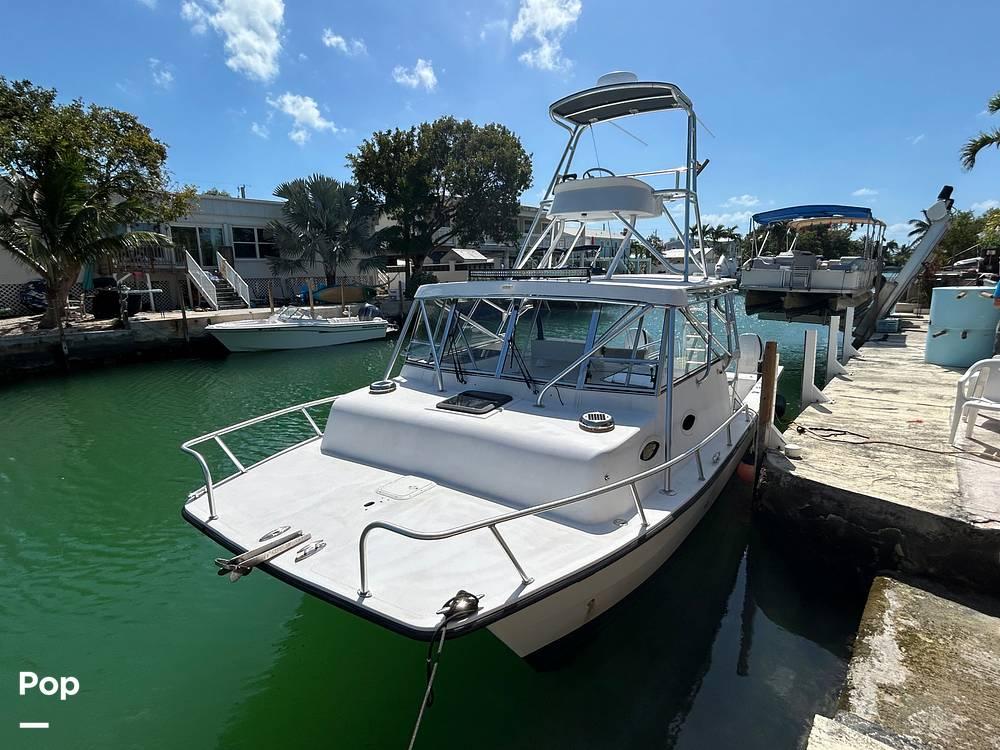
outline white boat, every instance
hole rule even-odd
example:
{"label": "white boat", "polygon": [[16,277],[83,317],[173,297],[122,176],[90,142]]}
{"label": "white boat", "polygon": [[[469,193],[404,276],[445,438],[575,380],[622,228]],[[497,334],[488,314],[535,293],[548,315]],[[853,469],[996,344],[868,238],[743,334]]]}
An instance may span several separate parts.
{"label": "white boat", "polygon": [[[708,511],[744,455],[755,431],[759,348],[739,354],[732,280],[709,279],[696,258],[686,256],[679,276],[636,226],[638,220],[697,210],[696,118],[690,101],[676,85],[617,74],[551,105],[550,115],[570,136],[543,203],[555,234],[572,225],[582,238],[588,222],[623,221],[629,229],[605,272],[565,265],[574,248],[536,252],[544,239],[522,248],[515,268],[473,272],[469,281],[424,285],[418,291],[383,379],[357,391],[297,405],[189,440],[183,446],[201,465],[206,484],[190,495],[182,514],[191,524],[237,555],[216,562],[235,579],[258,567],[293,586],[399,633],[424,641],[488,628],[517,654],[528,655],[591,621],[623,599],[664,563]],[[577,140],[594,123],[666,111],[686,116],[688,147],[685,166],[627,175],[587,169],[582,180],[569,177]],[[248,465],[225,442],[231,433],[257,429],[297,414],[310,434],[281,451]],[[668,273],[620,274],[631,239],[643,246]],[[216,480],[201,449],[208,444],[222,449],[235,471]],[[651,176],[667,183],[659,188],[639,176]],[[328,408],[325,430],[315,419]]]}
{"label": "white boat", "polygon": [[354,317],[325,318],[312,316],[308,310],[296,307],[284,307],[266,319],[258,320],[251,319],[218,323],[206,326],[205,330],[217,339],[231,352],[297,349],[329,346],[385,338],[388,324],[386,320],[379,318],[364,320]]}
{"label": "white boat", "polygon": [[[825,321],[829,315],[841,313],[850,307],[859,308],[872,300],[881,280],[885,223],[874,217],[870,208],[838,205],[805,205],[777,209],[752,215],[749,236],[752,244],[751,255],[741,269],[740,286],[746,293],[746,308],[748,313],[783,319],[803,319]],[[862,232],[862,254],[833,258],[822,258],[798,246],[801,230],[844,228]],[[771,252],[780,241],[771,234],[784,237],[785,248],[779,252]]]}

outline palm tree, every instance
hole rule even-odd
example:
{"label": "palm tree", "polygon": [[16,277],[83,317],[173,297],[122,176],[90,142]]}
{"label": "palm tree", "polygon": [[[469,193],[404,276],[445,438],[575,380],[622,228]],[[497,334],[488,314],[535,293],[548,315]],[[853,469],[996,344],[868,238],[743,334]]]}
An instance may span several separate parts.
{"label": "palm tree", "polygon": [[907,222],[913,227],[907,236],[913,238],[914,243],[923,238],[930,226],[928,222],[922,219],[912,219]]}
{"label": "palm tree", "polygon": [[[980,151],[987,147],[992,146],[1000,148],[1000,127],[989,132],[985,131],[981,132],[966,143],[961,150],[961,160],[963,167],[967,170],[971,170],[975,165],[976,158]],[[992,96],[987,105],[987,113],[994,114],[1000,111],[1000,91]]]}
{"label": "palm tree", "polygon": [[269,260],[274,273],[309,272],[314,263],[323,263],[327,285],[335,285],[338,271],[354,263],[361,256],[357,266],[362,272],[383,266],[382,258],[377,257],[380,237],[372,231],[376,216],[374,208],[360,200],[356,186],[319,174],[279,184],[273,195],[286,200],[282,210],[282,219],[270,223],[280,255]]}
{"label": "palm tree", "polygon": [[39,161],[35,176],[15,174],[0,175],[0,246],[42,277],[46,285],[47,309],[39,325],[44,328],[61,327],[70,291],[84,265],[150,245],[169,246],[170,239],[154,232],[121,232],[135,214],[137,199],[127,199],[103,194],[86,179],[86,167],[80,156],[51,149]]}

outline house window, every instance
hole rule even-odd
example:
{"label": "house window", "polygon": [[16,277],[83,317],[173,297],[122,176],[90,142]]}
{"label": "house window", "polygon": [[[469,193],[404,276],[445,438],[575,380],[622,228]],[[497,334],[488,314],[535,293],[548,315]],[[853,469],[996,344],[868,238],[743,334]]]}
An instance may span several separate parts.
{"label": "house window", "polygon": [[172,225],[170,229],[171,237],[175,247],[190,254],[194,260],[204,267],[213,267],[217,265],[216,254],[223,246],[223,235],[221,227],[197,227]]}
{"label": "house window", "polygon": [[272,230],[266,227],[257,228],[258,249],[260,258],[275,257],[278,255],[278,250],[274,242],[274,236]]}
{"label": "house window", "polygon": [[233,240],[234,256],[237,258],[257,258],[257,249],[255,232],[254,228],[249,228],[233,227]]}
{"label": "house window", "polygon": [[274,240],[273,232],[268,227],[233,227],[233,245],[235,258],[264,258],[277,256],[278,252]]}

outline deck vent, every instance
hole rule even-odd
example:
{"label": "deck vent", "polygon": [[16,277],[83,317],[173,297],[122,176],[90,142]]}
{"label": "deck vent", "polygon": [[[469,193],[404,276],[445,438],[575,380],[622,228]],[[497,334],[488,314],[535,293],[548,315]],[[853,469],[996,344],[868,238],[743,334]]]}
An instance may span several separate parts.
{"label": "deck vent", "polygon": [[395,382],[390,380],[381,380],[370,383],[369,392],[372,394],[385,394],[395,391],[397,386]]}
{"label": "deck vent", "polygon": [[604,412],[597,411],[585,412],[580,418],[579,423],[580,427],[585,431],[595,433],[599,433],[608,432],[614,429],[615,424],[612,416]]}

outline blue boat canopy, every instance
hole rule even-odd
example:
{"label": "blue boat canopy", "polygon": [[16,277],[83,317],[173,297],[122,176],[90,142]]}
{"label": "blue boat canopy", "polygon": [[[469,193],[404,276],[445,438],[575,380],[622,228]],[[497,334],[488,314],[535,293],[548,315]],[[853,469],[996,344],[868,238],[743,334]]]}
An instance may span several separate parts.
{"label": "blue boat canopy", "polygon": [[800,206],[787,207],[759,213],[752,216],[752,221],[760,225],[766,225],[798,219],[813,218],[837,218],[867,220],[873,220],[871,208],[839,205],[804,205]]}

